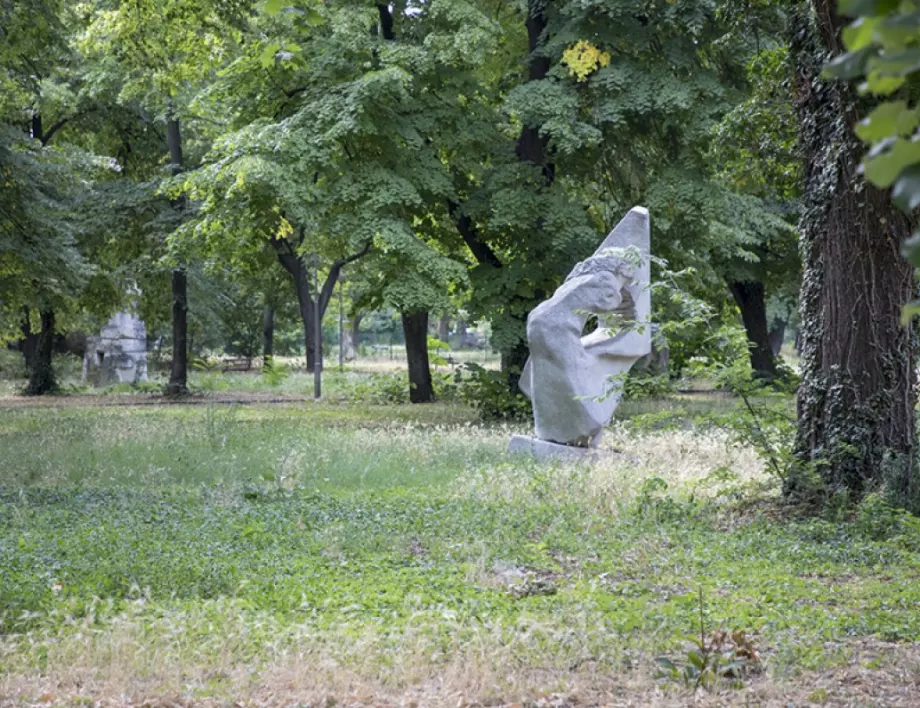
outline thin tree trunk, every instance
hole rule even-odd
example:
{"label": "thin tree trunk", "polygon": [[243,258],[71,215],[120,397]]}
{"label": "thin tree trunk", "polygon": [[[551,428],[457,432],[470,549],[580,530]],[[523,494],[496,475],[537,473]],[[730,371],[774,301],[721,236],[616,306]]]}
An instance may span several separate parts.
{"label": "thin tree trunk", "polygon": [[[852,86],[819,78],[826,59],[843,51],[839,33],[845,22],[836,14],[836,0],[801,1],[791,18],[791,56],[795,70],[794,90],[801,123],[801,149],[805,162],[805,215],[800,225],[804,272],[801,296],[802,334],[802,381],[798,396],[797,457],[805,467],[814,463],[829,493],[845,490],[854,498],[884,485],[898,502],[916,508],[917,492],[913,468],[916,442],[914,376],[916,349],[913,329],[900,326],[901,307],[914,296],[913,269],[900,255],[901,244],[912,231],[909,219],[892,207],[889,194],[866,184],[858,169],[864,148],[854,135],[854,126],[870,106],[860,106]],[[796,474],[786,484],[787,495],[803,490],[805,475]]]}
{"label": "thin tree trunk", "polygon": [[[172,296],[173,300],[172,307],[173,352],[170,378],[166,391],[167,395],[178,396],[188,395],[187,381],[188,361],[188,315],[187,276],[185,267],[181,266],[173,269],[171,277]],[[182,170],[183,161],[181,132],[179,120],[174,116],[168,116],[167,121],[167,146],[170,158],[170,170],[174,176],[179,174]],[[184,198],[173,202],[173,207],[180,212],[184,209]]]}
{"label": "thin tree trunk", "polygon": [[765,291],[763,283],[752,281],[735,281],[728,284],[734,299],[740,310],[749,345],[749,352],[751,367],[755,377],[769,382],[777,378],[777,371],[767,323]]}
{"label": "thin tree trunk", "polygon": [[377,5],[381,35],[384,40],[391,41],[395,39],[394,26],[394,19],[389,5],[385,3],[378,3]]}
{"label": "thin tree trunk", "polygon": [[445,343],[449,343],[450,329],[450,315],[445,315],[440,318],[438,325],[438,336],[439,340]]}
{"label": "thin tree trunk", "polygon": [[429,312],[401,313],[406,346],[410,388],[410,400],[413,404],[434,402],[434,394],[430,366],[427,340]]}
{"label": "thin tree trunk", "polygon": [[[273,239],[272,243],[280,263],[293,279],[303,326],[306,351],[307,371],[313,372],[316,360],[315,323],[315,305],[313,292],[310,283],[310,277],[306,266],[297,252],[297,247],[303,243],[303,232],[301,231],[298,238],[298,245],[293,245],[284,239]],[[370,250],[372,243],[368,242],[366,246],[360,251],[333,263],[320,291],[319,312],[320,320],[324,317],[342,269],[347,265],[365,256]]]}
{"label": "thin tree trunk", "polygon": [[358,342],[360,322],[362,318],[362,314],[355,314],[351,319],[347,321],[343,334],[343,357],[345,361],[353,361],[357,358],[358,348]]}
{"label": "thin tree trunk", "polygon": [[166,392],[169,396],[180,396],[188,394],[187,381],[188,356],[187,279],[185,269],[177,268],[172,271],[172,341],[173,349],[170,378]]}
{"label": "thin tree trunk", "polygon": [[273,306],[265,305],[263,312],[263,368],[268,368],[273,358],[273,346],[275,322],[275,311]]}
{"label": "thin tree trunk", "polygon": [[59,389],[54,372],[52,363],[55,323],[55,313],[51,308],[40,311],[41,329],[35,354],[34,362],[28,385],[25,391],[25,395],[36,396],[54,393]]}

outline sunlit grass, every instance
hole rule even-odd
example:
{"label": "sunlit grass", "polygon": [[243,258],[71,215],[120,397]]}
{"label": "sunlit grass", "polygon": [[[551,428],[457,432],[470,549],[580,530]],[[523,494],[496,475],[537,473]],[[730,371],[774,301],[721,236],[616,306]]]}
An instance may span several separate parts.
{"label": "sunlit grass", "polygon": [[[596,465],[549,465],[506,455],[507,439],[518,427],[478,425],[465,408],[308,404],[281,407],[229,406],[17,409],[0,414],[0,700],[66,703],[87,698],[140,703],[152,696],[286,704],[335,698],[339,703],[450,705],[463,701],[524,701],[550,695],[627,696],[636,704],[687,704],[686,688],[654,679],[656,656],[684,657],[686,637],[698,631],[701,590],[707,626],[743,629],[754,638],[765,664],[747,676],[743,695],[758,704],[784,696],[807,696],[811,678],[861,662],[867,641],[876,642],[878,671],[911,657],[891,642],[920,640],[919,534],[912,526],[871,514],[859,522],[785,518],[776,507],[776,486],[752,450],[735,448],[728,434],[683,422],[659,430],[649,403],[609,431],[604,455]],[[658,405],[670,421],[681,401]],[[743,694],[728,692],[723,704],[735,706]]]}

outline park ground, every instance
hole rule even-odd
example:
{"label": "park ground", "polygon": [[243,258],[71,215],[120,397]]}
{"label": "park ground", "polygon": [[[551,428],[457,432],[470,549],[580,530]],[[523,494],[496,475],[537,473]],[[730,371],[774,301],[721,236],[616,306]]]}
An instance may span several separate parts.
{"label": "park ground", "polygon": [[914,520],[871,500],[853,513],[812,517],[780,504],[778,484],[755,453],[706,420],[707,410],[730,411],[738,403],[729,398],[691,397],[625,403],[605,443],[609,454],[594,466],[552,466],[505,454],[513,425],[483,424],[462,404],[411,406],[347,400],[355,386],[330,374],[330,396],[321,404],[306,400],[309,381],[291,376],[274,395],[230,376],[186,405],[166,405],[148,393],[71,396],[37,404],[5,397],[0,411],[0,705],[603,706],[759,705],[920,706],[920,530]]}

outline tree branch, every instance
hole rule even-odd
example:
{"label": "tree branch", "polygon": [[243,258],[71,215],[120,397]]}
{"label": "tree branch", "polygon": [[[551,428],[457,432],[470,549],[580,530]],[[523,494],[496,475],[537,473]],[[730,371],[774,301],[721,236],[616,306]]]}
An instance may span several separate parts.
{"label": "tree branch", "polygon": [[368,241],[360,251],[334,263],[333,267],[341,269],[341,267],[358,260],[366,255],[370,250],[372,246],[372,241]]}
{"label": "tree branch", "polygon": [[478,263],[491,266],[495,268],[502,268],[503,264],[489,245],[481,240],[475,225],[469,215],[460,212],[461,206],[452,200],[448,200],[448,211],[454,221],[461,236]]}
{"label": "tree branch", "polygon": [[334,291],[335,286],[338,281],[340,272],[343,267],[362,258],[369,252],[372,246],[372,241],[368,241],[360,251],[340,260],[334,262],[324,283],[320,293],[320,310],[324,314]]}
{"label": "tree branch", "polygon": [[52,125],[49,129],[41,138],[41,143],[43,147],[46,146],[57,131],[69,122],[82,114],[78,113],[71,116],[62,118]]}

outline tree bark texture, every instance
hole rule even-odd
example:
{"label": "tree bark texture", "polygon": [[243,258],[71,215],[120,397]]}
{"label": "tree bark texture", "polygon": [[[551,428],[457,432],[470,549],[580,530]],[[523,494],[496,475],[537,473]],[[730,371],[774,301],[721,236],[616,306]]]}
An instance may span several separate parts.
{"label": "tree bark texture", "polygon": [[275,311],[273,306],[265,305],[263,312],[263,368],[267,368],[270,364],[273,358],[274,328],[275,328]]}
{"label": "tree bark texture", "polygon": [[[525,23],[528,36],[528,47],[530,55],[528,61],[528,81],[538,81],[546,78],[551,67],[550,58],[539,54],[541,40],[548,24],[546,12],[549,0],[528,0],[528,13]],[[547,158],[548,135],[540,136],[540,125],[525,125],[517,143],[517,156],[522,161],[541,166],[547,186],[553,182],[555,174],[554,166]]]}
{"label": "tree bark texture", "polygon": [[430,366],[427,340],[429,312],[401,313],[406,346],[410,388],[410,400],[413,404],[434,402],[434,394]]}
{"label": "tree bark texture", "polygon": [[52,364],[55,327],[55,314],[53,309],[42,309],[40,313],[41,325],[41,331],[38,338],[33,364],[25,394],[32,396],[44,395],[54,393],[58,390],[58,386]]}
{"label": "tree bark texture", "polygon": [[[844,50],[839,35],[844,22],[836,13],[836,0],[801,1],[791,19],[791,56],[795,70],[794,93],[801,124],[801,147],[805,165],[805,211],[800,227],[804,274],[801,295],[802,339],[802,382],[798,395],[797,457],[805,466],[814,463],[829,493],[844,490],[857,497],[882,485],[909,503],[915,496],[913,462],[916,441],[914,375],[916,344],[913,329],[900,326],[901,307],[912,298],[915,286],[912,267],[900,256],[901,244],[911,232],[910,220],[892,206],[888,192],[869,186],[857,172],[864,147],[854,135],[854,126],[869,107],[860,105],[852,86],[819,78],[825,61]],[[799,490],[802,474],[795,474],[786,484],[787,494]]]}
{"label": "tree bark texture", "polygon": [[767,321],[765,291],[763,283],[755,281],[733,281],[728,284],[734,299],[740,310],[749,345],[749,352],[751,367],[755,377],[764,380],[771,381],[777,378],[776,364],[771,344]]}
{"label": "tree bark texture", "polygon": [[188,328],[187,275],[184,268],[177,268],[172,271],[171,277],[172,283],[172,341],[173,349],[170,378],[167,388],[167,395],[179,396],[188,394],[187,381],[188,359]]}
{"label": "tree bark texture", "polygon": [[315,305],[311,290],[307,268],[300,257],[293,255],[284,259],[282,263],[293,279],[304,333],[306,363],[308,372],[314,372],[316,357],[315,334]]}

